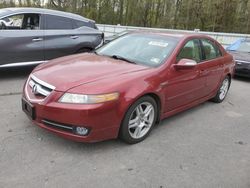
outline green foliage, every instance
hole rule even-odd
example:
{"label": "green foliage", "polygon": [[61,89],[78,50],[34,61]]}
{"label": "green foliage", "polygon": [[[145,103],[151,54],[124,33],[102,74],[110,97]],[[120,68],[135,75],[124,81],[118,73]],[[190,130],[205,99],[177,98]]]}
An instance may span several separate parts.
{"label": "green foliage", "polygon": [[98,23],[105,24],[117,24],[133,26],[156,27],[178,29],[189,29],[187,30],[199,29],[205,31],[230,32],[245,33],[250,33],[250,0],[15,0],[5,1],[1,2],[0,0],[0,8],[14,6],[20,6],[43,7],[71,12],[79,14],[94,20]]}

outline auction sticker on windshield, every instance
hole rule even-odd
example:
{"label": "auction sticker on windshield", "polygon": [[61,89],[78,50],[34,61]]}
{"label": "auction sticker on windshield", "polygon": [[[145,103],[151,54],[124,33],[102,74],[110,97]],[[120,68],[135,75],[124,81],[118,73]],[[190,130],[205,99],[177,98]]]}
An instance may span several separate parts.
{"label": "auction sticker on windshield", "polygon": [[155,41],[151,41],[147,44],[154,46],[162,47],[163,48],[168,46],[168,43],[164,42]]}

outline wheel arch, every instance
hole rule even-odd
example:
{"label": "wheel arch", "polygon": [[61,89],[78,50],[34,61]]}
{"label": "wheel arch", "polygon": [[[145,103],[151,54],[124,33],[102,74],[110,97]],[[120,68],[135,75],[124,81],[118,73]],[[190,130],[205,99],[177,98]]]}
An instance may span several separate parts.
{"label": "wheel arch", "polygon": [[232,75],[229,73],[225,76],[228,76],[229,78],[229,88],[231,85]]}
{"label": "wheel arch", "polygon": [[142,94],[130,101],[126,108],[126,110],[124,110],[123,116],[121,121],[120,124],[118,133],[118,137],[120,137],[121,133],[121,128],[122,122],[123,122],[126,115],[126,114],[132,105],[141,98],[144,97],[148,96],[154,99],[156,103],[157,107],[157,111],[156,124],[158,124],[159,123],[161,119],[162,103],[161,99],[159,95],[153,92],[147,92]]}
{"label": "wheel arch", "polygon": [[93,48],[89,47],[80,47],[79,49],[78,47],[78,51],[77,49],[75,53],[78,53],[89,52],[93,50]]}
{"label": "wheel arch", "polygon": [[148,96],[149,96],[154,99],[157,105],[157,119],[156,123],[159,123],[161,119],[162,106],[162,102],[161,97],[157,94],[153,92],[147,92],[145,93],[144,93],[135,98],[131,101],[130,101],[129,105],[127,105],[125,112],[123,115],[122,121],[123,121],[126,114],[126,113],[133,104],[138,100],[143,97]]}
{"label": "wheel arch", "polygon": [[160,121],[161,113],[162,109],[162,105],[160,97],[156,94],[154,93],[148,93],[144,95],[141,97],[145,96],[149,96],[153,98],[156,102],[157,106],[157,118],[156,122],[159,123]]}

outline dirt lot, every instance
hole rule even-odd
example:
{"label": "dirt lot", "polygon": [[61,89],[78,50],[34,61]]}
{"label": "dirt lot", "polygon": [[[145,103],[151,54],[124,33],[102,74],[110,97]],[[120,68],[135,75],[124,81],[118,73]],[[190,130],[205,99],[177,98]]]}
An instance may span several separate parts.
{"label": "dirt lot", "polygon": [[33,125],[21,110],[20,102],[22,86],[32,67],[14,69],[0,69],[0,128],[0,187],[6,188],[21,187],[53,187],[85,187],[89,188],[106,187],[163,188],[212,188],[250,188],[250,79],[234,79],[227,99],[220,105],[208,102],[192,109],[162,121],[152,132],[150,136],[144,142],[134,145],[127,145],[118,140],[109,141],[93,144],[75,143],[58,137]]}

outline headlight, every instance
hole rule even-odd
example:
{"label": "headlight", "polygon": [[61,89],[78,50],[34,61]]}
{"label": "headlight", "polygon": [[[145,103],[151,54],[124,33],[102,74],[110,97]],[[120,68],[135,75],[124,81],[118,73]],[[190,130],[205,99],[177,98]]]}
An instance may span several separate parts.
{"label": "headlight", "polygon": [[92,104],[101,103],[114,100],[117,100],[119,96],[119,93],[99,94],[101,95],[85,95],[79,94],[65,93],[59,100],[59,102],[64,103],[69,103],[86,104]]}

